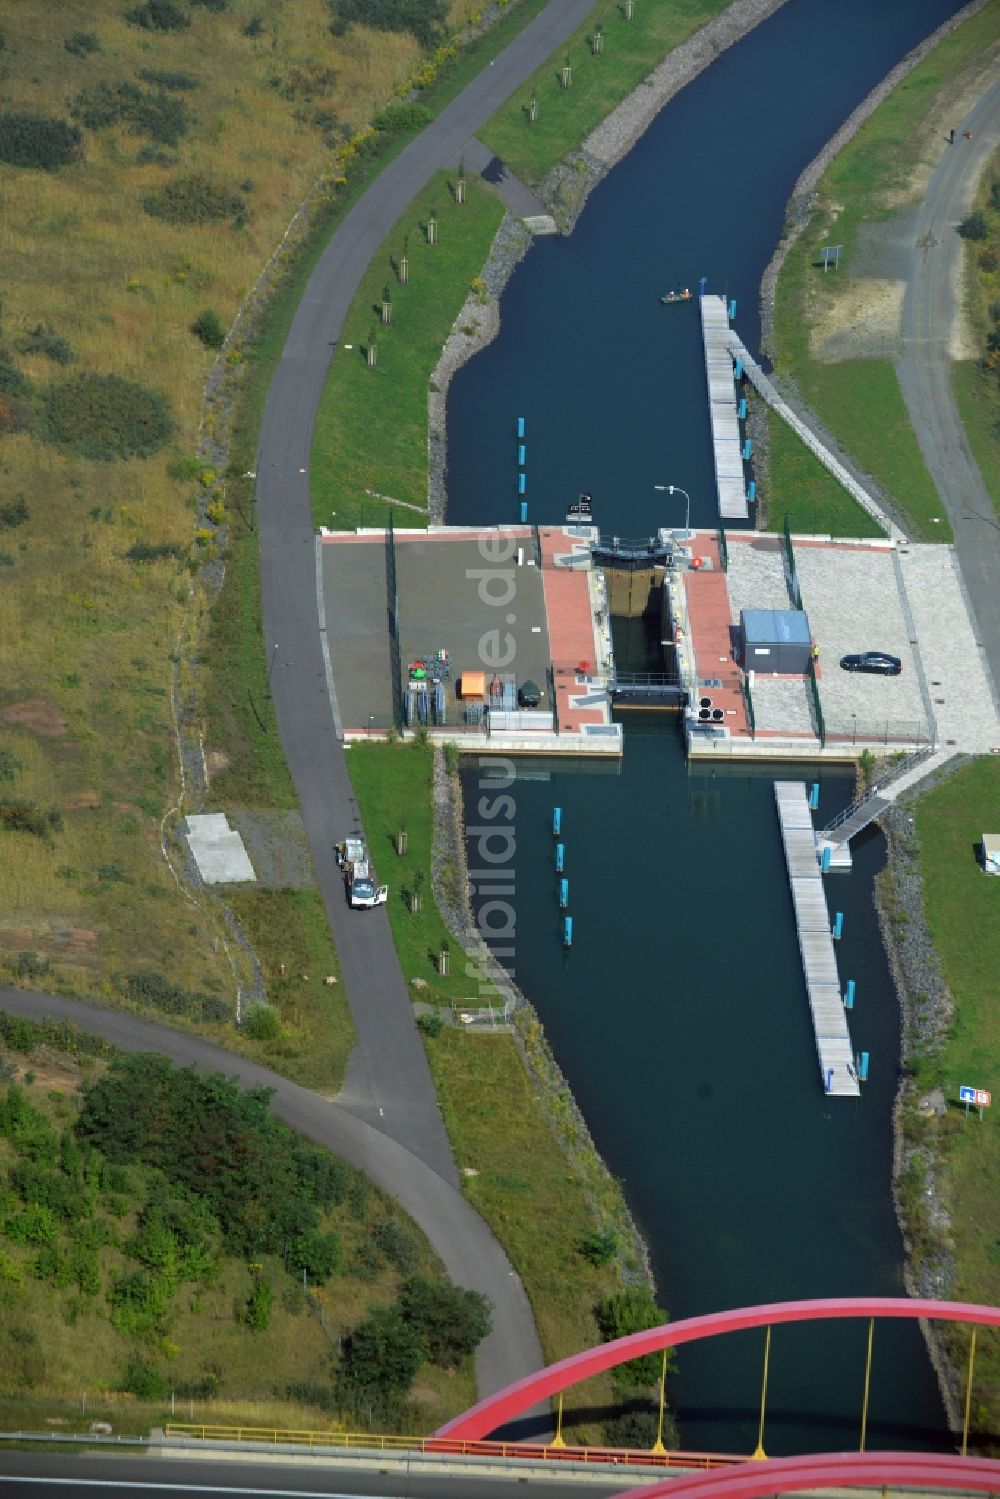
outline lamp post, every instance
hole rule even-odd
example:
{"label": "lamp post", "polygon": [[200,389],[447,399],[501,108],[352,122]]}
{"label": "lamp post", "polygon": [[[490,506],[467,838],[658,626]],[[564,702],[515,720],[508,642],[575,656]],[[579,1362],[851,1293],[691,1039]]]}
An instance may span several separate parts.
{"label": "lamp post", "polygon": [[669,495],[680,494],[684,496],[686,503],[685,525],[684,532],[686,540],[690,535],[690,497],[686,490],[676,485],[659,485],[653,485],[656,491],[669,493]]}

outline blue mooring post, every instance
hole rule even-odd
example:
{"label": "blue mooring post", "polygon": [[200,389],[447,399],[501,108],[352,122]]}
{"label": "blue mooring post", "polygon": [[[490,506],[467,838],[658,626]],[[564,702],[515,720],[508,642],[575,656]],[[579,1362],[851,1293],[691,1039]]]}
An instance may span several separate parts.
{"label": "blue mooring post", "polygon": [[563,934],[563,940],[564,946],[568,948],[572,945],[573,929],[573,920],[571,916],[564,917]]}
{"label": "blue mooring post", "polygon": [[698,292],[699,296],[704,296],[707,289],[707,277],[703,276],[699,279],[698,288]]}
{"label": "blue mooring post", "polygon": [[869,1053],[865,1051],[860,1052],[858,1071],[859,1081],[864,1082],[868,1080],[869,1068]]}
{"label": "blue mooring post", "polygon": [[560,842],[555,845],[555,868],[557,873],[561,873],[564,869],[565,853],[564,844]]}
{"label": "blue mooring post", "polygon": [[842,936],[844,919],[842,912],[836,912],[832,932],[832,936],[833,940],[840,940]]}
{"label": "blue mooring post", "polygon": [[559,881],[559,908],[565,910],[568,905],[568,896],[569,884],[568,879],[564,878]]}
{"label": "blue mooring post", "polygon": [[748,461],[751,457],[752,449],[752,441],[748,436],[744,441],[742,455],[744,460]]}
{"label": "blue mooring post", "polygon": [[524,467],[526,459],[526,445],[522,443],[518,445],[518,463],[519,467]]}
{"label": "blue mooring post", "polygon": [[810,810],[817,810],[819,806],[820,794],[820,788],[819,783],[812,783],[810,788],[809,799],[809,806]]}
{"label": "blue mooring post", "polygon": [[823,847],[821,858],[821,872],[825,873],[829,872],[831,864],[831,851],[829,845]]}
{"label": "blue mooring post", "polygon": [[526,492],[526,476],[523,471],[518,474],[518,496],[524,496]]}
{"label": "blue mooring post", "polygon": [[745,420],[747,416],[747,402],[745,397],[740,399],[738,411],[738,416],[740,420]]}
{"label": "blue mooring post", "polygon": [[517,418],[516,427],[518,439],[523,439],[525,435],[525,419],[522,415]]}
{"label": "blue mooring post", "polygon": [[737,382],[742,379],[744,371],[744,366],[741,358],[737,358],[734,369],[734,378]]}
{"label": "blue mooring post", "polygon": [[750,502],[756,502],[756,480],[751,480],[748,486],[747,497]]}
{"label": "blue mooring post", "polygon": [[843,999],[844,1008],[851,1011],[854,1008],[855,994],[855,981],[851,978],[847,983]]}
{"label": "blue mooring post", "polygon": [[522,499],[520,502],[520,520],[522,524],[527,522],[528,516],[528,505],[527,501]]}
{"label": "blue mooring post", "polygon": [[825,1075],[824,1086],[826,1094],[828,1094],[832,1091],[833,1068],[828,1068]]}
{"label": "blue mooring post", "polygon": [[736,313],[736,308],[737,304],[735,299],[731,299],[729,303],[728,313],[729,321],[731,322],[735,319]]}
{"label": "blue mooring post", "polygon": [[561,831],[561,807],[557,806],[553,808],[552,821],[552,830],[554,835],[558,835]]}

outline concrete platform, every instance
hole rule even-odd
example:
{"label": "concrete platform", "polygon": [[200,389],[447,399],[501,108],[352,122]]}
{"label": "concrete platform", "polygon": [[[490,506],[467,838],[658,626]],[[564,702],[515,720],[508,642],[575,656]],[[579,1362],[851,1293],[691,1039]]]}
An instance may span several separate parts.
{"label": "concrete platform", "polygon": [[186,836],[201,877],[205,884],[256,882],[256,875],[238,831],[230,828],[225,814],[189,815],[181,830]]}

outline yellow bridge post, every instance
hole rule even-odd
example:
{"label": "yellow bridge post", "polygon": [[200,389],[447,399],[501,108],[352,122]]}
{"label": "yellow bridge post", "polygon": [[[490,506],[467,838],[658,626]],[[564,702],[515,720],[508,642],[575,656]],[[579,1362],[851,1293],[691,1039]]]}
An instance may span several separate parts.
{"label": "yellow bridge post", "polygon": [[563,1448],[566,1444],[562,1434],[563,1420],[563,1393],[560,1392],[558,1398],[557,1424],[556,1433],[549,1445],[555,1448]]}
{"label": "yellow bridge post", "polygon": [[973,1325],[971,1331],[963,1425],[961,1452],[962,1457],[967,1457],[968,1436],[970,1420],[977,1328]]}
{"label": "yellow bridge post", "polygon": [[864,1452],[866,1441],[873,1345],[874,1323],[874,1318],[869,1318],[865,1374],[859,1448],[859,1452]]}
{"label": "yellow bridge post", "polygon": [[757,1447],[751,1455],[753,1460],[766,1460],[766,1454],[763,1444],[763,1440],[765,1424],[766,1402],[769,1368],[769,1362],[771,1339],[771,1325],[766,1326],[759,1423]]}
{"label": "yellow bridge post", "polygon": [[665,1383],[667,1368],[667,1349],[665,1348],[662,1355],[661,1372],[659,1384],[659,1405],[658,1424],[656,1441],[651,1449],[652,1453],[658,1455],[666,1455],[666,1449],[663,1442],[663,1433],[665,1402]]}

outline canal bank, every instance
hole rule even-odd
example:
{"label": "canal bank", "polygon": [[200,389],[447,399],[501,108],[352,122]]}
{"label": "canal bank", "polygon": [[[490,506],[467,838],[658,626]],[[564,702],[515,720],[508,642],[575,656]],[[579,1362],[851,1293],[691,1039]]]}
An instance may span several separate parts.
{"label": "canal bank", "polygon": [[[608,892],[610,911],[603,911],[592,890],[582,898],[591,903],[587,926],[600,934],[600,954],[589,945],[582,961],[577,940],[567,968],[553,967],[551,911],[544,929],[539,912],[550,911],[551,888],[543,829],[547,821],[533,780],[517,786],[518,826],[525,817],[524,859],[531,858],[527,896],[518,895],[518,970],[522,984],[539,1004],[552,1044],[614,1173],[627,1176],[628,1196],[649,1239],[664,1296],[675,1316],[739,1298],[754,1300],[785,1294],[813,1294],[899,1285],[902,1256],[891,1208],[891,1113],[899,1044],[895,1000],[870,905],[870,880],[880,844],[869,838],[843,901],[858,906],[855,959],[870,967],[867,983],[876,1012],[869,1020],[876,1030],[887,1068],[877,1087],[868,1088],[853,1125],[824,1115],[824,1124],[840,1141],[816,1140],[800,1124],[815,1106],[787,1080],[781,1053],[790,1016],[782,1009],[772,1014],[770,1030],[758,1008],[765,1000],[759,989],[762,974],[781,992],[798,994],[802,979],[775,965],[774,946],[759,947],[746,924],[746,878],[761,879],[759,839],[764,844],[773,836],[773,802],[767,802],[768,835],[763,816],[753,838],[735,838],[743,854],[716,847],[715,882],[702,887],[704,902],[714,914],[720,930],[698,923],[689,903],[692,871],[705,870],[704,851],[693,845],[686,860],[672,848],[662,856],[663,879],[669,880],[668,868],[684,868],[684,880],[676,892],[672,882],[662,893],[662,904],[649,894],[660,866],[650,852],[665,847],[655,834],[664,801],[682,811],[696,806],[702,819],[710,806],[729,807],[731,791],[721,775],[711,787],[694,786],[691,774],[670,759],[671,738],[653,725],[629,728],[622,783],[630,781],[630,755],[644,767],[632,789],[635,805],[646,812],[650,826],[633,821],[631,840],[624,835],[628,815],[608,784],[579,803],[574,821],[589,834],[606,829],[595,860],[592,844],[577,853],[592,868],[595,890]],[[618,179],[632,167],[634,156],[604,184],[581,219],[569,252],[570,266],[554,264],[564,245],[544,244],[512,280],[505,309],[505,329],[482,362],[493,366],[489,374],[476,377],[478,360],[454,383],[451,422],[466,449],[476,448],[479,483],[467,491],[463,452],[453,446],[450,491],[458,507],[474,492],[475,508],[450,512],[449,519],[507,518],[501,483],[492,478],[510,471],[503,453],[504,422],[483,422],[484,411],[528,411],[529,437],[541,462],[541,481],[536,487],[546,520],[576,487],[599,490],[588,474],[579,472],[580,452],[600,468],[615,460],[615,476],[604,466],[604,494],[611,525],[629,535],[628,520],[635,517],[631,535],[649,530],[651,506],[638,498],[643,465],[649,478],[689,479],[693,469],[703,481],[696,494],[706,493],[704,450],[699,454],[697,436],[705,414],[685,399],[682,380],[671,382],[669,374],[689,370],[691,349],[680,326],[676,341],[671,337],[672,371],[667,372],[637,308],[652,290],[652,259],[644,263],[642,249],[652,217],[640,182],[630,189],[639,200],[638,227],[622,206],[627,196]],[[711,1038],[740,1036],[735,1073],[728,1044],[723,1049],[721,1099],[714,1079],[706,1077],[695,1099],[714,1100],[714,1112],[723,1115],[723,1128],[714,1119],[710,1141],[691,1130],[692,1115],[678,1104],[687,1094],[678,1074],[643,1065],[662,1050],[647,1033],[658,987],[656,965],[635,963],[647,943],[642,932],[656,933],[661,942],[676,906],[682,909],[678,933],[663,950],[662,973],[674,979],[677,953],[687,954],[683,967],[692,1004],[712,1011]],[[854,1400],[847,1387],[852,1358],[849,1340],[817,1358],[803,1344],[786,1348],[786,1408],[775,1439],[791,1448],[804,1444],[804,1429],[812,1424],[822,1445],[850,1445]],[[730,1397],[724,1409],[718,1400],[719,1370],[696,1369],[697,1356],[685,1357],[677,1384],[683,1439],[687,1445],[742,1447],[749,1439],[759,1350],[744,1349],[745,1356],[730,1351],[725,1380]],[[881,1412],[878,1440],[884,1445],[919,1440],[915,1427],[940,1430],[941,1418],[933,1379],[916,1339],[898,1344],[888,1334],[882,1352],[887,1361],[886,1382],[875,1402]],[[629,360],[620,361],[613,321],[602,304],[612,300],[621,313],[620,289],[605,277],[596,297],[581,261],[589,255],[596,264],[603,248],[603,265],[615,264],[619,280],[635,291],[632,315],[617,322],[630,329]],[[620,1004],[602,1030],[589,1011],[597,993],[622,993],[643,1000],[643,1013],[627,1020]],[[683,1180],[682,1201],[669,1204],[653,1177],[680,1168]],[[688,1032],[685,1045],[668,1044],[674,1067],[682,1054],[704,1057],[706,1032]],[[615,202],[602,221],[614,220],[618,234],[602,236],[600,223],[594,224],[594,206],[609,189]],[[657,433],[657,448],[672,444],[675,465],[687,458],[684,472],[661,473],[662,454],[653,453],[648,432]],[[684,128],[673,133],[699,140],[697,111],[683,95],[662,117],[686,102]],[[586,340],[559,315],[559,306],[587,307]],[[727,162],[701,147],[698,157],[706,178],[714,181],[717,166],[725,178]],[[658,174],[674,188],[680,174],[687,190],[692,186],[678,158],[669,158],[677,172],[664,171],[662,142]],[[638,1108],[635,1092],[640,1086],[638,1074],[653,1097],[663,1100],[660,1114]],[[548,798],[569,799],[577,790],[570,777],[549,782]],[[636,388],[635,372],[655,372],[657,401]],[[685,936],[686,927],[698,926],[700,954],[692,971]],[[674,1041],[684,1024],[671,1008],[662,1015],[665,1037]],[[883,50],[906,43],[899,26],[883,29],[878,42]],[[671,235],[679,223],[683,235],[694,217],[672,200]],[[782,1130],[786,1106],[797,1133],[793,1163]],[[890,1363],[910,1373],[909,1389],[891,1388]],[[706,988],[719,987],[736,1012],[707,1003]],[[774,1055],[761,1050],[760,1032],[783,1038]],[[790,33],[801,35],[801,16],[809,9],[812,23],[817,21],[816,8],[800,6]],[[637,929],[630,913],[637,902],[646,910],[647,926]],[[698,252],[701,262],[720,257],[721,243]],[[692,1252],[688,1226],[695,1221],[704,1230]],[[649,139],[636,149],[655,172]],[[782,925],[774,907],[764,927],[774,934]],[[747,1034],[744,1029],[747,1002],[755,1012],[756,1026]],[[608,371],[612,366],[623,390],[616,396],[609,388]],[[607,436],[627,433],[627,457]],[[683,1252],[676,1243],[677,1223],[683,1221],[687,1235]],[[739,268],[740,285],[753,279],[744,260]],[[618,1073],[623,1071],[632,1087],[622,1095]],[[846,802],[852,789],[847,777],[838,792]],[[623,254],[621,228],[626,223],[632,228]],[[570,387],[576,399],[576,410],[570,414],[566,394]],[[605,376],[600,401],[593,396],[602,370]],[[728,1184],[723,1208],[718,1201],[720,1180]],[[660,267],[656,277],[667,285],[673,278]],[[667,242],[661,225],[655,239],[660,248]],[[611,460],[601,454],[601,444],[615,449]],[[572,379],[560,379],[559,369],[573,370]],[[830,1426],[837,1426],[841,1441],[831,1439]],[[616,958],[610,973],[607,967],[608,951]],[[621,890],[636,899],[624,906]],[[760,1132],[760,1115],[767,1119],[769,1127]],[[658,763],[654,746],[668,757]],[[686,245],[689,256],[698,251],[693,242]],[[681,276],[690,280],[690,259]],[[836,797],[835,781],[830,781],[829,796]],[[772,138],[778,122],[767,121]],[[586,1032],[590,1046],[581,1044],[581,1032]],[[543,882],[534,865],[547,870]],[[629,1044],[618,1045],[624,1029]],[[782,1191],[774,1199],[775,1177]],[[708,1187],[708,1201],[696,1188]],[[719,151],[731,149],[720,137]],[[780,15],[751,40],[775,25]],[[525,330],[531,329],[529,356]],[[766,257],[758,257],[758,276]],[[807,1133],[814,1151],[804,1147]],[[729,1246],[721,1257],[716,1245]],[[810,1371],[804,1390],[803,1368]],[[793,1095],[802,1109],[788,1103]],[[514,347],[504,348],[505,334]],[[550,265],[535,269],[543,258]],[[914,1409],[923,1408],[913,1423]]]}

